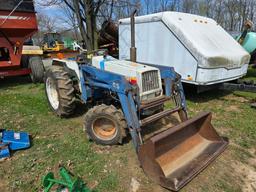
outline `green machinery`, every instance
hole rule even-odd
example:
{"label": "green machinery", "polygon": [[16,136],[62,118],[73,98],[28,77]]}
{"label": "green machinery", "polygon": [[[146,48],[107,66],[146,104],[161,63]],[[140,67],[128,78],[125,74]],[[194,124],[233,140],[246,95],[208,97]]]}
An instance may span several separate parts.
{"label": "green machinery", "polygon": [[50,192],[50,191],[54,185],[58,185],[57,192],[61,192],[65,191],[72,192],[92,192],[86,186],[85,184],[80,178],[76,177],[72,177],[68,170],[63,167],[62,167],[59,169],[59,173],[62,179],[60,180],[58,180],[54,178],[54,174],[51,172],[50,172],[45,176],[44,176],[42,181],[44,189],[44,192]]}
{"label": "green machinery", "polygon": [[240,45],[241,44],[245,50],[249,53],[250,53],[251,57],[250,63],[253,64],[255,64],[256,62],[256,33],[252,31],[253,24],[252,21],[248,20],[245,23],[243,32],[238,36],[237,35],[236,39]]}
{"label": "green machinery", "polygon": [[[241,44],[247,52],[252,53],[253,53],[254,50],[255,52],[256,46],[256,33],[254,32],[248,32],[245,37],[241,43]],[[240,36],[236,39],[240,39],[241,36]]]}
{"label": "green machinery", "polygon": [[74,40],[73,39],[68,37],[64,37],[63,40],[65,49],[72,50],[74,50],[74,45],[73,47]]}

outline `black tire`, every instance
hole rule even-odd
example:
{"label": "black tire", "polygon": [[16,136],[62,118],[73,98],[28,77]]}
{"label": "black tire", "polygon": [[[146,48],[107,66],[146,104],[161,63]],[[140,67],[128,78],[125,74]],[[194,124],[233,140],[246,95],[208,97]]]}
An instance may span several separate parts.
{"label": "black tire", "polygon": [[28,67],[31,68],[31,72],[32,70],[30,77],[31,75],[31,79],[33,83],[42,83],[44,79],[44,73],[45,71],[43,63],[41,57],[37,56],[31,56],[33,57],[29,57],[28,62]]}
{"label": "black tire", "polygon": [[29,60],[29,55],[22,55],[21,60],[21,68],[28,68]]}
{"label": "black tire", "polygon": [[[127,126],[123,113],[120,109],[118,109],[112,105],[108,106],[108,105],[103,104],[94,107],[89,110],[86,114],[84,120],[84,127],[89,139],[94,141],[98,144],[107,145],[112,145],[121,144],[123,139],[126,135],[126,130]],[[113,127],[111,131],[106,130],[106,126],[106,122],[110,127],[114,125],[114,130],[115,130],[112,135],[107,136],[102,133],[112,133],[113,129]],[[104,123],[105,127],[101,126],[102,123]],[[101,132],[98,131],[101,130]]]}
{"label": "black tire", "polygon": [[[65,71],[63,67],[57,66],[52,66],[46,71],[45,78],[45,91],[49,105],[53,112],[57,115],[63,117],[67,117],[73,114],[75,110],[76,104],[75,94],[75,90],[73,86],[73,83],[68,74],[69,73]],[[57,101],[58,105],[57,103],[53,101]],[[55,97],[51,96],[54,95]]]}

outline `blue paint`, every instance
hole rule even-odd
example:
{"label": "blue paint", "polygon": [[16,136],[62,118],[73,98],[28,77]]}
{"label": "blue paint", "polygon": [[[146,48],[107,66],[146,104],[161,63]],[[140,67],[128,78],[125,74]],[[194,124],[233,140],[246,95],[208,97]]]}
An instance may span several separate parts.
{"label": "blue paint", "polygon": [[166,96],[171,96],[173,91],[172,89],[172,85],[175,84],[176,84],[176,86],[177,90],[176,90],[179,94],[181,101],[181,106],[182,108],[185,112],[186,114],[187,106],[184,91],[183,86],[181,80],[181,76],[177,73],[175,71],[173,67],[169,67],[156,65],[150,65],[157,68],[160,70],[161,78],[162,79],[164,80],[165,84],[165,88]]}
{"label": "blue paint", "polygon": [[10,157],[10,151],[12,151],[29,148],[30,147],[30,143],[29,136],[27,133],[23,132],[19,132],[9,131],[3,130],[0,135],[0,158],[3,158]]}
{"label": "blue paint", "polygon": [[140,127],[139,119],[138,119],[136,106],[131,92],[132,88],[130,84],[127,81],[124,76],[110,72],[95,68],[94,66],[84,65],[80,68],[82,92],[82,97],[85,103],[88,98],[86,91],[86,86],[92,88],[96,88],[105,90],[109,90],[113,92],[117,93],[128,127],[130,131],[135,149],[138,150],[139,144],[139,138],[137,133]]}
{"label": "blue paint", "polygon": [[[138,133],[140,132],[140,121],[139,116],[137,113],[138,109],[137,109],[135,100],[132,94],[132,87],[123,75],[110,72],[104,70],[104,59],[100,63],[100,69],[89,65],[80,65],[80,77],[82,92],[82,100],[86,103],[88,99],[93,98],[95,99],[101,96],[102,91],[110,91],[117,94],[128,127],[130,132],[135,149],[138,151],[140,145],[141,145]],[[173,85],[175,85],[176,90],[179,94],[181,102],[181,107],[186,113],[186,104],[185,97],[182,85],[180,79],[180,75],[176,73],[172,67],[153,66],[159,68],[161,76],[165,83],[165,90],[166,96],[171,97],[173,93]],[[137,104],[139,107],[139,103],[137,100]]]}
{"label": "blue paint", "polygon": [[101,70],[105,70],[105,61],[104,58],[101,62],[100,60],[100,68]]}
{"label": "blue paint", "polygon": [[10,157],[10,151],[8,145],[1,143],[0,144],[0,160],[2,158],[6,158]]}
{"label": "blue paint", "polygon": [[8,144],[9,144],[10,151],[11,150],[16,150],[28,148],[30,147],[30,143],[29,136],[28,134],[24,132],[20,132],[8,131],[3,131],[2,134],[2,142]]}

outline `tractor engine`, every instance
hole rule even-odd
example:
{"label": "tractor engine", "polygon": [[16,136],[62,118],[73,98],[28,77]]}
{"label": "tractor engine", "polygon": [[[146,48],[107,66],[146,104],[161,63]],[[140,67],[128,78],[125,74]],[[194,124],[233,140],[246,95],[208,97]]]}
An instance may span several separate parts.
{"label": "tractor engine", "polygon": [[123,60],[118,60],[110,56],[103,58],[103,56],[97,56],[92,58],[92,65],[97,68],[104,70],[122,75],[126,77],[128,81],[132,84],[137,84],[139,88],[139,95],[141,102],[149,100],[154,99],[157,97],[162,96],[162,85],[160,73],[159,69],[149,66],[129,61]]}

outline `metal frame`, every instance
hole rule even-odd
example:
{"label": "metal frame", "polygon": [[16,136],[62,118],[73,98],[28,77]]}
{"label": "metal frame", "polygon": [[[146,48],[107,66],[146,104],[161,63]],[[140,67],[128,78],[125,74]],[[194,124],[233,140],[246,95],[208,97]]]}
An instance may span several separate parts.
{"label": "metal frame", "polygon": [[252,85],[235,83],[224,83],[219,86],[220,88],[220,89],[224,90],[235,91],[239,91],[252,92],[256,93],[256,85],[253,85],[252,83]]}
{"label": "metal frame", "polygon": [[[29,74],[31,73],[31,69],[25,69],[21,68],[21,63],[22,49],[24,41],[30,37],[37,32],[37,24],[35,12],[28,12],[20,10],[19,11],[13,6],[14,9],[10,10],[4,10],[0,7],[0,13],[2,16],[0,19],[0,47],[8,48],[9,52],[10,60],[0,61],[0,76],[2,77],[9,76],[13,76]],[[31,7],[33,2],[31,1]]]}
{"label": "metal frame", "polygon": [[[134,146],[138,153],[139,148],[143,143],[143,141],[140,134],[141,128],[144,125],[145,119],[139,120],[140,102],[134,99],[133,95],[134,89],[129,83],[124,76],[110,72],[98,69],[92,66],[86,65],[80,65],[80,80],[82,92],[82,100],[86,103],[88,99],[92,98],[92,89],[97,88],[110,91],[116,93],[118,97],[123,112],[131,135]],[[166,98],[170,99],[175,97],[175,101],[180,99],[180,102],[176,102],[177,107],[172,110],[166,110],[146,118],[147,122],[151,122],[159,119],[170,114],[178,111],[183,121],[187,119],[186,107],[186,103],[183,88],[180,79],[180,75],[177,74],[172,67],[168,67],[156,66],[160,69],[161,77],[165,83],[165,88]],[[147,108],[153,105],[158,101],[156,99],[155,101],[147,104]],[[164,98],[162,103],[167,100]],[[175,96],[175,92],[180,94],[176,95]]]}
{"label": "metal frame", "polygon": [[4,77],[18,76],[23,75],[27,75],[31,73],[31,69],[29,68],[22,68],[24,69],[19,69],[7,70],[3,70],[5,71],[0,70],[0,76],[1,78]]}

